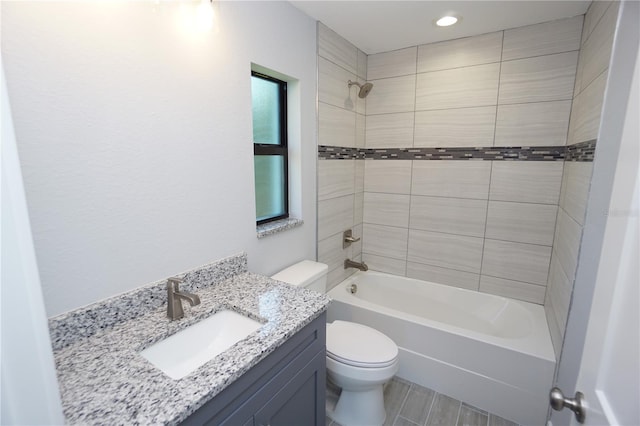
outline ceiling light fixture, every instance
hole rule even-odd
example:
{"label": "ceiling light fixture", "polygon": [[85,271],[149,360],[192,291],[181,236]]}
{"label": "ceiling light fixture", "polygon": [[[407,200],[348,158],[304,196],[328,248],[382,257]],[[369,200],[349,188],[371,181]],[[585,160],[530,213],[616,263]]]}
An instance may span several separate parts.
{"label": "ceiling light fixture", "polygon": [[437,26],[443,27],[450,26],[458,22],[459,19],[454,16],[448,15],[442,17],[435,22]]}

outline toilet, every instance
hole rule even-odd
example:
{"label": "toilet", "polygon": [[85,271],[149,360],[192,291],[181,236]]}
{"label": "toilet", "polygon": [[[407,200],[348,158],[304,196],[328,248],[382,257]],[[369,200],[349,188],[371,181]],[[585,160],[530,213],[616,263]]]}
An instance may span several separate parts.
{"label": "toilet", "polygon": [[[330,418],[344,426],[367,426],[382,425],[386,417],[383,396],[383,385],[393,377],[398,370],[398,347],[388,336],[370,327],[352,322],[338,320],[327,324],[326,331],[326,359],[327,373],[329,380],[342,389],[339,399],[334,410],[326,412]],[[274,279],[322,293],[326,292],[328,265],[317,262],[305,260],[291,266],[272,276]]]}

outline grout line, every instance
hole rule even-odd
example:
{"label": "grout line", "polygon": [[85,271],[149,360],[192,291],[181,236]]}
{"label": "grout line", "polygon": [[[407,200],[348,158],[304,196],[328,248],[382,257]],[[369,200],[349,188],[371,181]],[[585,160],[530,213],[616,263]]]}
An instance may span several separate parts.
{"label": "grout line", "polygon": [[436,398],[438,394],[437,392],[433,391],[434,393],[432,398],[431,403],[429,407],[424,425],[426,426],[429,421],[430,414],[432,410],[435,403]]}
{"label": "grout line", "polygon": [[[477,291],[480,291],[480,285],[483,269],[485,251],[488,219],[489,207],[489,203],[491,199],[491,187],[493,171],[493,161],[490,162],[489,177],[489,182],[487,196],[487,206],[485,214],[484,230],[481,256]],[[496,96],[496,105],[499,105],[500,84],[501,80],[502,64],[502,60],[504,51],[504,40],[505,32],[502,31],[500,61],[500,66],[498,76],[498,84]],[[497,127],[498,113],[498,106],[496,106],[496,113],[494,123],[494,136],[493,145],[495,148],[495,140]]]}
{"label": "grout line", "polygon": [[[475,108],[492,107],[498,105],[497,103],[495,104],[487,104],[468,106],[449,108],[439,108],[421,109],[417,109],[414,111],[399,111],[379,113],[368,114],[366,115],[374,116],[391,115],[404,113],[419,112],[444,111],[455,110],[473,109]],[[562,102],[571,101],[573,98],[557,98],[559,99],[522,102],[512,102],[499,104],[500,106],[507,105],[511,106],[514,105],[521,105],[540,104]],[[320,101],[320,103],[335,106],[326,102]],[[595,78],[599,77],[603,73],[601,73]],[[337,108],[344,109],[340,107],[336,106]],[[348,111],[352,110],[345,110]]]}
{"label": "grout line", "polygon": [[459,401],[459,406],[458,413],[456,418],[455,425],[457,425],[459,420],[462,409],[462,401]]}
{"label": "grout line", "polygon": [[395,424],[397,420],[398,417],[400,417],[400,414],[408,398],[409,393],[411,390],[413,384],[411,381],[411,385],[410,383],[409,388],[402,401],[395,416],[392,424]]}

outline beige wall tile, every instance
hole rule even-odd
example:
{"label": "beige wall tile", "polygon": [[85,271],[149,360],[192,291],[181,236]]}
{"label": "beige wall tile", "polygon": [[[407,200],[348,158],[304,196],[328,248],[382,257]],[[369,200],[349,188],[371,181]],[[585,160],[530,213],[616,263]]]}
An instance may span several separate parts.
{"label": "beige wall tile", "polygon": [[545,286],[533,284],[517,281],[482,275],[480,279],[480,285],[479,290],[482,292],[538,304],[543,304],[545,295]]}
{"label": "beige wall tile", "polygon": [[493,161],[489,200],[523,202],[546,204],[558,204],[563,168],[563,162],[556,161],[552,162],[527,162]]}
{"label": "beige wall tile", "polygon": [[412,183],[412,195],[418,195],[482,199],[487,199],[491,169],[491,162],[486,161],[442,161],[414,160]]}
{"label": "beige wall tile", "polygon": [[480,276],[477,274],[439,267],[412,262],[407,262],[407,277],[418,279],[435,283],[473,290],[478,290]]}
{"label": "beige wall tile", "polygon": [[405,276],[406,262],[405,260],[396,259],[365,253],[363,256],[363,261],[366,263],[370,270],[387,273],[400,276]]}
{"label": "beige wall tile", "polygon": [[557,210],[557,206],[553,205],[507,202],[489,201],[486,229],[486,238],[509,241],[551,246],[553,242]]}
{"label": "beige wall tile", "polygon": [[554,146],[566,144],[572,102],[570,100],[549,102],[506,105],[498,105],[497,120],[495,134],[495,146]]}
{"label": "beige wall tile", "polygon": [[501,55],[502,41],[503,31],[498,32],[423,45],[418,47],[418,73],[463,67],[475,65],[499,62]]}
{"label": "beige wall tile", "polygon": [[364,192],[364,223],[402,227],[407,228],[409,223],[409,212],[410,196],[397,194],[374,193]]}
{"label": "beige wall tile", "polygon": [[408,232],[407,228],[402,228],[379,225],[367,224],[363,224],[363,245],[362,247],[363,255],[368,254],[393,258],[395,259],[406,260],[407,250],[407,236]]}
{"label": "beige wall tile", "polygon": [[341,231],[318,242],[318,262],[324,263],[328,265],[328,271],[339,267],[343,267],[344,259],[352,257],[352,248],[342,249],[342,242],[343,236]]}
{"label": "beige wall tile", "polygon": [[618,9],[617,7],[609,7],[604,15],[600,20],[585,43],[582,52],[583,58],[581,82],[581,90],[588,86],[597,77],[608,68],[611,55]]}
{"label": "beige wall tile", "polygon": [[416,73],[416,63],[417,47],[409,47],[409,48],[391,51],[377,54],[369,55],[367,59],[367,66],[368,78],[372,80],[384,78],[408,75]]}
{"label": "beige wall tile", "polygon": [[355,140],[355,147],[361,148],[365,147],[366,135],[366,119],[365,115],[357,113],[356,116]]}
{"label": "beige wall tile", "polygon": [[318,61],[318,101],[352,111],[356,111],[357,93],[355,89],[351,90],[348,86],[348,80],[356,80],[355,74],[349,72],[337,65],[319,56]]}
{"label": "beige wall tile", "polygon": [[318,160],[318,200],[324,200],[349,195],[354,193],[354,186],[355,160]]}
{"label": "beige wall tile", "polygon": [[413,262],[474,273],[479,273],[481,264],[483,239],[480,238],[433,232],[417,230],[409,230],[409,246],[407,260]]}
{"label": "beige wall tile", "polygon": [[355,160],[355,183],[354,192],[358,193],[364,191],[364,184],[365,164],[365,160]]}
{"label": "beige wall tile", "polygon": [[578,50],[580,47],[583,19],[583,15],[571,18],[561,19],[534,25],[507,30],[504,33],[504,39],[502,59],[504,61]]}
{"label": "beige wall tile", "polygon": [[571,117],[569,137],[568,145],[591,140],[597,139],[600,124],[602,107],[603,103],[607,77],[606,71],[598,77],[588,86],[574,99]]}
{"label": "beige wall tile", "polygon": [[358,49],[357,64],[357,76],[362,79],[365,80],[369,77],[367,75],[367,60],[368,62],[367,55],[363,52],[359,50]]}
{"label": "beige wall tile", "polygon": [[385,114],[367,116],[366,123],[366,144],[367,148],[391,148],[393,147],[404,148],[413,146],[414,120],[414,112],[409,112],[405,113]]}
{"label": "beige wall tile", "polygon": [[583,225],[585,216],[588,197],[593,167],[593,162],[566,162],[564,166],[563,181],[563,185],[561,193],[560,205],[570,217],[574,219],[578,224]]}
{"label": "beige wall tile", "polygon": [[500,64],[499,63],[473,66],[448,70],[417,74],[416,93],[416,111],[440,109],[459,108],[479,106],[496,105],[497,100]]}
{"label": "beige wall tile", "polygon": [[572,99],[577,65],[578,51],[503,62],[500,77],[499,104],[507,104],[564,100]]}
{"label": "beige wall tile", "polygon": [[356,74],[357,66],[358,51],[355,46],[326,26],[322,23],[318,23],[318,37],[319,55],[346,69],[351,73]]}
{"label": "beige wall tile", "polygon": [[347,196],[318,201],[318,240],[324,239],[332,235],[352,227],[354,214],[354,195]]}
{"label": "beige wall tile", "polygon": [[411,186],[411,160],[365,160],[365,183],[364,188],[366,192],[379,192],[401,194],[409,194]]}
{"label": "beige wall tile", "polygon": [[362,224],[363,222],[364,194],[365,193],[361,192],[354,195],[354,199],[353,224]]}
{"label": "beige wall tile", "polygon": [[611,6],[617,9],[619,4],[619,1],[593,1],[590,5],[585,17],[584,29],[583,34],[583,44],[587,41],[591,34],[602,17]]}
{"label": "beige wall tile", "polygon": [[552,300],[555,317],[562,331],[565,329],[571,300],[571,296],[573,289],[573,280],[569,280],[559,263],[559,262],[555,253],[553,252],[551,262],[549,276],[547,287],[547,294]]}
{"label": "beige wall tile", "polygon": [[554,243],[554,252],[557,256],[559,263],[562,267],[566,276],[573,280],[576,270],[578,259],[580,244],[582,236],[582,227],[560,208],[557,220],[557,225]]}
{"label": "beige wall tile", "polygon": [[487,200],[481,200],[454,198],[419,196],[413,195],[411,199],[410,222],[410,228],[424,230],[479,237],[484,237],[485,229],[485,221],[487,213]]}
{"label": "beige wall tile", "polygon": [[486,238],[484,246],[484,253],[482,263],[482,274],[484,275],[542,285],[546,285],[550,259],[551,255],[551,247],[511,242],[494,240]]}
{"label": "beige wall tile", "polygon": [[416,76],[413,74],[408,76],[396,77],[372,81],[373,87],[366,99],[366,115],[404,112],[409,112],[414,111],[415,105],[415,84]]}
{"label": "beige wall tile", "polygon": [[318,139],[319,145],[325,145],[347,147],[354,147],[356,135],[356,113],[331,105],[320,102],[318,105]]}
{"label": "beige wall tile", "polygon": [[415,113],[415,136],[414,147],[484,147],[493,145],[496,119],[496,106],[491,106],[427,111],[419,111]]}

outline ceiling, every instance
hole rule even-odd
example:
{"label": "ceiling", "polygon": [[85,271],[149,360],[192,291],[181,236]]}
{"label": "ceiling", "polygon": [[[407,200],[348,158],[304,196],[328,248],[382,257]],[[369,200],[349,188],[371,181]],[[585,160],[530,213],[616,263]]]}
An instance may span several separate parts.
{"label": "ceiling", "polygon": [[[308,15],[328,26],[367,54],[379,53],[422,44],[470,36],[584,14],[591,1],[538,1],[522,0],[500,1],[401,1],[397,0],[377,1],[320,1],[290,0],[293,5]],[[432,21],[451,12],[463,19],[451,27],[437,28]]]}

